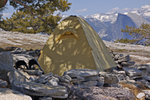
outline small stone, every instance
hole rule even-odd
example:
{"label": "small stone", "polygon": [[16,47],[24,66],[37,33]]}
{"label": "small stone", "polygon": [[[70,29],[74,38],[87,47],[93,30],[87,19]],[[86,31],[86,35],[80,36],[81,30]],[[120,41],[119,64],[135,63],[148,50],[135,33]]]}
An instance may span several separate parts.
{"label": "small stone", "polygon": [[125,75],[123,74],[117,74],[117,75],[119,82],[122,81],[126,80],[125,79]]}
{"label": "small stone", "polygon": [[103,76],[107,74],[107,72],[99,72],[99,75]]}
{"label": "small stone", "polygon": [[74,69],[64,72],[64,75],[68,75],[72,78],[73,77],[79,76],[83,77],[96,76],[100,73],[96,70],[88,69]]}
{"label": "small stone", "polygon": [[144,70],[146,70],[148,66],[144,65],[139,65],[134,67],[136,67],[136,68],[143,71]]}
{"label": "small stone", "polygon": [[69,83],[73,80],[72,79],[69,75],[65,75],[61,77],[60,78],[61,83],[62,82]]}
{"label": "small stone", "polygon": [[136,76],[141,76],[142,75],[142,71],[139,70],[135,68],[129,68],[125,67],[123,68],[124,70],[127,74],[128,75],[131,77]]}
{"label": "small stone", "polygon": [[119,60],[118,59],[123,57],[125,55],[121,54],[116,54],[114,57],[115,60]]}
{"label": "small stone", "polygon": [[32,81],[33,77],[32,79],[31,76],[27,73],[20,69],[18,69],[18,72],[24,76],[29,80],[31,79]]}
{"label": "small stone", "polygon": [[98,82],[97,85],[98,86],[100,87],[104,85],[104,77],[99,77],[99,80],[96,82]]}
{"label": "small stone", "polygon": [[135,83],[137,81],[133,80],[129,80],[131,79],[127,80],[127,82],[131,83]]}
{"label": "small stone", "polygon": [[142,80],[139,82],[143,83],[144,86],[150,89],[150,82],[149,82],[145,80]]}
{"label": "small stone", "polygon": [[147,72],[150,73],[150,66],[147,67]]}
{"label": "small stone", "polygon": [[148,81],[150,81],[150,76],[144,76],[144,79]]}
{"label": "small stone", "polygon": [[85,81],[85,78],[84,77],[76,76],[76,78],[72,78],[71,82],[75,84],[80,84],[80,83]]}
{"label": "small stone", "polygon": [[48,82],[48,80],[52,79],[50,78],[54,76],[53,75],[52,73],[48,73],[48,74],[41,75],[36,81],[37,83],[41,83],[44,84]]}
{"label": "small stone", "polygon": [[[120,68],[120,70],[123,66],[119,64],[117,64],[117,68]],[[117,63],[119,62],[114,61]]]}
{"label": "small stone", "polygon": [[131,61],[127,62],[121,62],[121,65],[126,66],[131,66],[135,64],[135,62]]}
{"label": "small stone", "polygon": [[145,93],[141,92],[139,93],[135,96],[139,99],[141,99],[145,97]]}
{"label": "small stone", "polygon": [[89,81],[85,82],[82,82],[82,85],[87,87],[92,86],[96,86],[98,82],[96,81]]}
{"label": "small stone", "polygon": [[1,80],[0,78],[0,87],[3,88],[7,87],[8,84],[7,81]]}
{"label": "small stone", "polygon": [[131,77],[131,79],[136,80],[141,80],[143,77],[140,75],[136,76]]}
{"label": "small stone", "polygon": [[72,81],[72,83],[74,79],[78,80],[79,81],[85,81],[85,78],[81,76],[77,76],[73,78]]}
{"label": "small stone", "polygon": [[23,70],[26,72],[30,75],[34,75],[39,76],[43,74],[43,72],[39,70]]}
{"label": "small stone", "polygon": [[85,77],[85,81],[98,81],[99,80],[99,76],[92,76],[88,77]]}
{"label": "small stone", "polygon": [[150,90],[143,90],[143,91],[145,94],[147,99],[150,99]]}
{"label": "small stone", "polygon": [[47,84],[45,85],[57,86],[58,86],[59,79],[55,77],[53,77],[45,83]]}
{"label": "small stone", "polygon": [[50,97],[41,97],[43,98],[39,98],[39,100],[54,100]]}
{"label": "small stone", "polygon": [[121,62],[126,62],[130,61],[130,56],[128,54],[127,56],[119,58],[119,60],[117,60],[119,64]]}
{"label": "small stone", "polygon": [[8,80],[7,73],[14,70],[13,63],[13,59],[11,53],[12,52],[0,52],[0,79],[7,80]]}
{"label": "small stone", "polygon": [[122,71],[114,70],[112,71],[116,74],[121,74],[125,75],[125,71]]}

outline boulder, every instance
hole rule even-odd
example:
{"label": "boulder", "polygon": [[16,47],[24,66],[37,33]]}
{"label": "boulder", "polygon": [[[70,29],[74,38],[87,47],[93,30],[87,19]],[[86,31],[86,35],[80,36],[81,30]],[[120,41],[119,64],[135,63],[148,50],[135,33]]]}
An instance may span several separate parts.
{"label": "boulder", "polygon": [[0,100],[31,100],[33,99],[29,96],[21,93],[17,91],[6,88],[0,88]]}
{"label": "boulder", "polygon": [[14,70],[13,63],[13,59],[11,53],[12,52],[0,52],[0,79],[7,80],[8,80],[7,73]]}
{"label": "boulder", "polygon": [[141,100],[142,99],[146,98],[145,97],[145,93],[141,92],[137,94],[136,97]]}
{"label": "boulder", "polygon": [[104,77],[104,84],[108,85],[115,84],[119,82],[119,80],[116,74],[113,74],[104,72],[100,72],[100,76]]}
{"label": "boulder", "polygon": [[28,95],[35,96],[48,96],[56,98],[66,98],[68,97],[68,93],[66,87],[62,86],[52,86],[39,83],[32,82],[30,81],[23,75],[17,70],[16,70],[12,72],[9,72],[8,74],[9,78],[12,88],[13,89],[21,92]]}

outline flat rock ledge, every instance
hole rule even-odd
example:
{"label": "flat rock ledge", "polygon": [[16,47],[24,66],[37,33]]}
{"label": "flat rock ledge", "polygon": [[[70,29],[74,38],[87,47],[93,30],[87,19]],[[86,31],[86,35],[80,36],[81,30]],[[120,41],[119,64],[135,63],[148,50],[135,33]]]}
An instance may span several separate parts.
{"label": "flat rock ledge", "polygon": [[6,88],[0,88],[0,100],[31,100],[33,99],[29,96],[17,91]]}

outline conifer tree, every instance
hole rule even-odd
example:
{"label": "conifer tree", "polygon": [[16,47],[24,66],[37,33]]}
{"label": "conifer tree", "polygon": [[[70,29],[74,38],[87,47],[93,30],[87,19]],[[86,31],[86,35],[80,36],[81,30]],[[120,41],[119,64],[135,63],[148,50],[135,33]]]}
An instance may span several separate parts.
{"label": "conifer tree", "polygon": [[6,5],[7,1],[8,0],[0,0],[0,8],[2,8]]}
{"label": "conifer tree", "polygon": [[61,19],[60,12],[63,12],[69,10],[71,3],[68,3],[68,0],[9,0],[11,5],[18,10],[12,15],[10,19],[3,19],[2,24],[1,22],[0,27],[4,29],[4,30],[13,31],[17,31],[27,33],[36,33],[38,32],[51,33],[56,26],[57,24],[60,20]]}
{"label": "conifer tree", "polygon": [[138,44],[139,42],[140,41],[144,39],[146,40],[143,42],[145,45],[149,45],[150,43],[150,24],[143,24],[138,28],[126,26],[126,28],[121,30],[122,32],[129,33],[129,36],[130,34],[133,38],[135,42],[133,42]]}

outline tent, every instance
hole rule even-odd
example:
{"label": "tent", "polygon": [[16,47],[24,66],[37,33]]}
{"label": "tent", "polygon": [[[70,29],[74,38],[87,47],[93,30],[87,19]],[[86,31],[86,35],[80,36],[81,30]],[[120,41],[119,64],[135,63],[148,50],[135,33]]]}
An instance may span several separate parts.
{"label": "tent", "polygon": [[43,69],[45,73],[51,72],[58,75],[63,75],[64,72],[71,69],[95,69],[101,71],[102,71],[109,68],[114,67],[116,66],[105,45],[98,35],[93,29],[86,21],[79,17],[74,16],[70,16],[65,19],[56,27],[54,31],[50,36],[46,44],[41,52],[41,54],[38,60],[38,61],[40,65]]}

